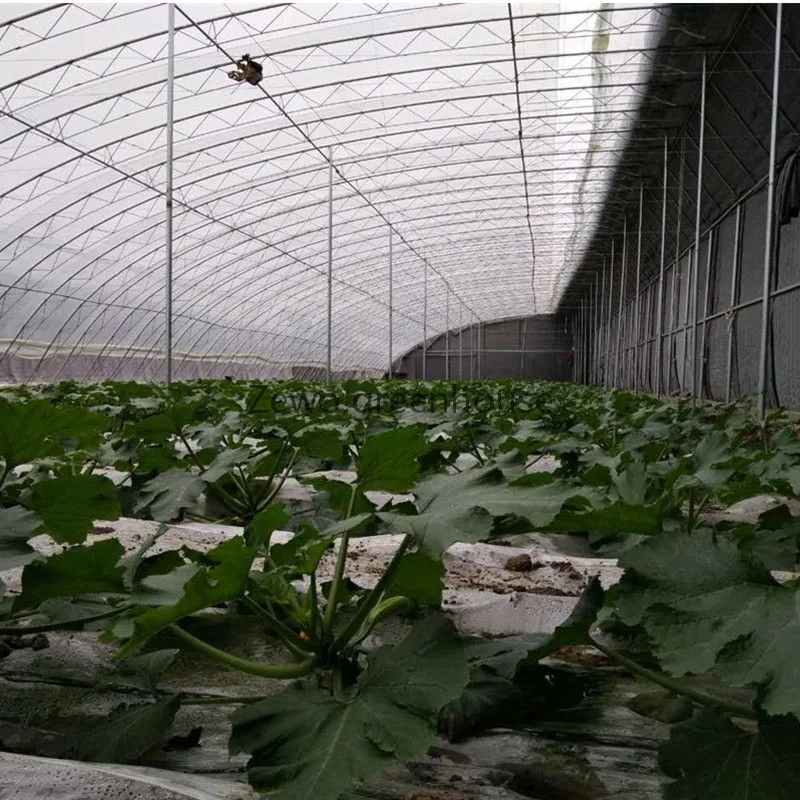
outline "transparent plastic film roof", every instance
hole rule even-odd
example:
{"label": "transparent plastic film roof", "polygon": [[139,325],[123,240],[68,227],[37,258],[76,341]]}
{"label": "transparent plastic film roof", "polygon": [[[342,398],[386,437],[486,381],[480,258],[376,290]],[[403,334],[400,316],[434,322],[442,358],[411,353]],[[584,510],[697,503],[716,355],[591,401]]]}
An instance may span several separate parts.
{"label": "transparent plastic film roof", "polygon": [[[165,5],[0,5],[0,216],[0,357],[30,378],[145,376],[165,353],[168,165],[172,164],[172,350],[179,377],[184,364],[203,374],[219,374],[232,362],[249,366],[253,375],[284,374],[292,365],[325,365],[330,318],[332,367],[366,374],[386,371],[390,318],[396,357],[429,337],[470,323],[553,312],[592,237],[618,159],[633,125],[666,9],[650,5],[468,4],[313,4],[285,5],[175,4],[172,159],[168,139],[169,8]],[[234,82],[227,74],[245,53],[263,66],[261,83]]]}

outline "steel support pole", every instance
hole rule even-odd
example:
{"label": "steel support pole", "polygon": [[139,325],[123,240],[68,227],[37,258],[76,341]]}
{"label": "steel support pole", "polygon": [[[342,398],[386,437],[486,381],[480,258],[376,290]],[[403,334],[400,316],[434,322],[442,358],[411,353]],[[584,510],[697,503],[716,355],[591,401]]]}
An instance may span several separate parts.
{"label": "steel support pole", "polygon": [[483,330],[483,324],[481,320],[478,320],[476,325],[477,347],[477,374],[478,380],[483,380],[483,371],[484,367],[483,362],[483,344],[482,340]]}
{"label": "steel support pole", "polygon": [[469,335],[470,343],[470,381],[474,381],[475,365],[474,363],[475,359],[475,342],[474,321],[470,323],[470,337]]}
{"label": "steel support pole", "polygon": [[458,343],[459,359],[459,366],[458,373],[459,381],[463,380],[463,305],[459,302],[459,339]]}
{"label": "steel support pole", "polygon": [[427,262],[423,261],[423,332],[422,355],[422,381],[427,380],[427,352],[428,348],[427,341],[427,315],[428,285]]}
{"label": "steel support pole", "polygon": [[332,295],[333,273],[333,166],[332,147],[328,147],[329,173],[328,190],[328,260],[327,283],[327,342],[326,365],[326,377],[328,382],[332,381]]}
{"label": "steel support pole", "polygon": [[636,391],[639,387],[639,348],[641,340],[641,299],[640,295],[643,217],[643,183],[640,182],[638,226],[637,247],[636,278],[634,305],[634,326],[632,358],[632,388]]}
{"label": "steel support pole", "polygon": [[594,273],[594,293],[592,305],[592,383],[596,385],[599,383],[598,377],[600,373],[600,364],[599,351],[597,345],[600,339],[600,316],[598,312],[598,306],[600,299],[600,270]]}
{"label": "steel support pole", "polygon": [[598,335],[598,385],[605,385],[605,381],[607,369],[607,361],[605,352],[606,334],[605,320],[606,298],[606,286],[607,264],[604,256],[603,260],[602,275],[600,297],[600,313]]}
{"label": "steel support pole", "polygon": [[388,271],[389,275],[388,300],[388,351],[389,363],[388,376],[391,380],[393,372],[393,230],[390,225],[389,230],[389,260]]}
{"label": "steel support pole", "polygon": [[592,296],[591,283],[588,288],[588,292],[585,301],[583,326],[584,336],[584,358],[583,363],[584,383],[589,384],[590,380],[591,344],[591,331],[590,327]]}
{"label": "steel support pole", "polygon": [[[668,345],[668,382],[667,393],[672,394],[673,353],[674,336],[678,321],[677,307],[680,302],[680,267],[679,263],[680,249],[680,239],[682,219],[683,182],[685,162],[685,137],[681,136],[681,159],[679,169],[678,196],[678,203],[676,227],[675,252],[674,270],[671,295],[671,324]],[[677,376],[677,363],[674,369]]]}
{"label": "steel support pole", "polygon": [[583,342],[584,356],[582,365],[583,367],[583,383],[588,385],[589,381],[590,347],[590,323],[589,325],[591,310],[591,284],[585,298],[583,316]]}
{"label": "steel support pole", "polygon": [[654,394],[658,397],[661,393],[662,378],[663,324],[663,304],[666,248],[667,195],[668,179],[668,137],[664,136],[664,151],[661,230],[659,277],[657,291],[655,337],[656,373],[654,387]]}
{"label": "steel support pole", "polygon": [[625,293],[626,281],[627,232],[627,216],[623,217],[623,241],[621,255],[621,264],[620,287],[618,318],[615,367],[615,388],[621,388],[622,378],[621,368],[622,364],[622,357],[621,348],[623,341],[622,337],[623,317],[623,302]]}
{"label": "steel support pole", "polygon": [[449,308],[449,287],[446,286],[446,297],[445,320],[446,325],[445,344],[445,379],[449,381],[450,379],[450,331]]}
{"label": "steel support pole", "polygon": [[705,281],[704,286],[704,297],[702,326],[698,359],[699,363],[698,390],[698,394],[702,396],[705,371],[705,357],[704,359],[707,330],[707,318],[709,314],[709,305],[710,277],[715,229],[713,229],[709,232],[708,239],[708,246]]}
{"label": "steel support pole", "polygon": [[166,175],[166,239],[165,262],[165,385],[171,387],[173,372],[172,356],[173,346],[173,187],[174,115],[174,73],[175,51],[175,13],[174,4],[168,4],[168,43],[167,88],[166,157],[165,161]]}
{"label": "steel support pole", "polygon": [[612,366],[613,344],[613,311],[614,273],[615,241],[612,236],[611,243],[611,250],[609,262],[609,290],[608,313],[608,325],[606,341],[606,363],[605,386],[608,388],[614,385]]}
{"label": "steel support pole", "polygon": [[779,106],[780,66],[782,35],[782,3],[778,3],[776,11],[772,98],[769,162],[769,171],[767,189],[767,215],[765,233],[761,327],[759,358],[758,393],[758,419],[763,421],[766,414],[766,392],[769,358],[768,350],[771,345],[770,336],[773,257],[774,200],[776,161],[777,119]]}
{"label": "steel support pole", "polygon": [[700,131],[699,136],[696,204],[692,291],[691,363],[691,391],[693,400],[697,398],[698,390],[697,382],[699,369],[697,347],[698,304],[697,300],[699,277],[699,271],[703,178],[705,135],[706,93],[706,56],[704,52],[702,64],[701,100],[700,111]]}
{"label": "steel support pole", "polygon": [[[733,308],[738,300],[738,290],[740,255],[740,243],[742,212],[741,202],[736,207],[735,232],[733,258],[731,274],[731,287],[729,303],[729,309]],[[732,375],[733,353],[733,336],[736,319],[736,311],[729,310],[729,317],[727,321],[726,381],[725,401],[730,402],[732,398]]]}
{"label": "steel support pole", "polygon": [[686,394],[689,389],[687,370],[689,364],[691,340],[690,334],[691,326],[690,321],[691,311],[694,257],[694,245],[692,245],[687,261],[687,266],[688,270],[684,312],[682,316],[684,321],[683,327],[684,337],[684,357],[682,363],[682,373],[681,382],[682,394]]}

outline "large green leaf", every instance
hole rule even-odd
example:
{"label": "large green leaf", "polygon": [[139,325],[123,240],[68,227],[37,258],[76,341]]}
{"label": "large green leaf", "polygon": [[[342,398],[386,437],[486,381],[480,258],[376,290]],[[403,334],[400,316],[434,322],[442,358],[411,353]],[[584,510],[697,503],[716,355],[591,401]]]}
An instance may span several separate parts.
{"label": "large green leaf", "polygon": [[407,597],[420,604],[437,608],[441,606],[444,583],[445,568],[441,560],[433,558],[423,552],[413,552],[402,555],[393,579],[384,597],[401,596]]}
{"label": "large green leaf", "polygon": [[410,759],[422,756],[435,741],[435,723],[441,707],[461,693],[468,680],[467,662],[452,623],[440,614],[434,614],[417,624],[400,644],[381,648],[371,655],[368,669],[360,676],[356,687],[343,697],[334,697],[315,683],[294,684],[280,694],[237,711],[232,717],[231,753],[247,752],[253,755],[248,766],[249,781],[258,789],[279,800],[333,800],[357,780],[365,780],[384,769],[392,758]]}
{"label": "large green leaf", "polygon": [[649,635],[662,667],[674,675],[700,674],[712,671],[724,682],[734,686],[759,687],[762,706],[769,714],[800,713],[800,662],[796,657],[800,644],[800,595],[794,587],[779,585],[762,565],[752,561],[731,542],[715,538],[710,531],[653,538],[623,554],[620,562],[626,571],[621,581],[612,591],[615,607],[622,621],[629,625],[643,624]]}
{"label": "large green leaf", "polygon": [[715,710],[703,709],[690,719],[673,726],[669,741],[661,745],[658,762],[666,774],[676,780],[665,788],[664,800],[796,800],[800,795],[800,724],[793,718],[766,718],[759,723],[757,732],[751,732],[733,724],[727,716]]}
{"label": "large green leaf", "polygon": [[163,649],[134,656],[118,664],[101,679],[99,688],[128,688],[157,695],[158,690],[158,682],[160,677],[170,666],[180,651],[176,649]]}
{"label": "large green leaf", "polygon": [[24,565],[36,555],[36,551],[28,544],[28,540],[37,532],[41,525],[41,520],[32,512],[20,506],[13,506],[9,508],[0,508],[0,571],[10,569]]}
{"label": "large green leaf", "polygon": [[531,708],[542,705],[544,688],[536,671],[539,662],[564,646],[589,644],[589,630],[594,623],[603,600],[603,593],[598,580],[594,578],[590,582],[570,616],[550,634],[524,634],[496,639],[473,637],[465,638],[464,644],[470,667],[470,680],[463,693],[445,706],[440,713],[439,728],[453,741],[475,731],[496,724],[510,724],[527,716]]}
{"label": "large green leaf", "polygon": [[180,705],[180,698],[174,697],[155,702],[131,707],[120,707],[102,720],[93,722],[82,729],[74,730],[47,746],[45,756],[103,763],[125,763],[133,761],[161,742],[169,730]]}
{"label": "large green leaf", "polygon": [[408,491],[416,480],[419,473],[418,458],[428,450],[428,444],[425,438],[423,425],[398,428],[369,437],[359,451],[357,462],[357,471],[359,488],[362,492],[377,490],[399,493]]}
{"label": "large green leaf", "polygon": [[83,474],[59,476],[51,480],[40,481],[33,486],[28,506],[38,513],[45,525],[48,534],[57,542],[75,544],[82,542],[93,526],[95,520],[114,520],[121,516],[114,483],[106,476]]}
{"label": "large green leaf", "polygon": [[156,476],[143,485],[136,508],[137,513],[149,508],[152,518],[157,521],[169,522],[178,518],[184,510],[195,506],[204,488],[204,482],[200,477],[189,471],[177,468],[173,468]]}
{"label": "large green leaf", "polygon": [[116,539],[108,539],[85,546],[72,547],[45,560],[37,560],[25,566],[22,576],[22,591],[14,604],[19,608],[30,608],[38,606],[42,601],[55,597],[72,597],[87,594],[121,594],[125,592],[124,567],[119,561],[125,553],[122,545]]}
{"label": "large green leaf", "polygon": [[37,459],[59,454],[81,446],[88,447],[98,442],[108,423],[105,417],[76,406],[57,407],[45,400],[28,400],[24,402],[12,402],[0,396],[0,456],[4,460],[6,468],[11,468]]}
{"label": "large green leaf", "polygon": [[120,651],[122,656],[129,653],[165,627],[194,612],[236,599],[243,594],[251,565],[256,553],[256,549],[247,546],[242,537],[235,537],[210,550],[206,557],[214,566],[203,566],[191,575],[184,585],[182,595],[175,603],[149,609],[135,619],[133,635]]}
{"label": "large green leaf", "polygon": [[436,558],[455,541],[476,542],[488,538],[492,532],[497,518],[508,517],[525,520],[534,530],[544,528],[551,523],[567,501],[587,493],[578,488],[546,476],[540,476],[537,485],[509,485],[502,471],[497,466],[489,466],[453,475],[437,475],[419,482],[414,488],[419,515],[402,515],[394,513],[382,513],[378,516],[396,531],[413,535],[421,550]]}

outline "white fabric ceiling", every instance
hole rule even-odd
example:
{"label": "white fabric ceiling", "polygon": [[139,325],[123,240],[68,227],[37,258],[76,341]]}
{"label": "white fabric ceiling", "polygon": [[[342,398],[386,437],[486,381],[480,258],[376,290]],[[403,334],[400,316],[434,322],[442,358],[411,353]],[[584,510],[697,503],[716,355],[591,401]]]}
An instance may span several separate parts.
{"label": "white fabric ceiling", "polygon": [[[665,9],[650,5],[498,4],[310,4],[284,5],[183,4],[175,6],[174,201],[174,352],[224,361],[232,356],[286,363],[326,363],[329,152],[333,162],[333,361],[335,369],[385,369],[388,356],[390,229],[393,242],[393,351],[396,356],[422,341],[427,272],[427,335],[472,322],[552,312],[591,238],[619,154],[633,124]],[[157,356],[164,347],[167,28],[166,5],[66,4],[50,6],[2,4],[0,8],[0,217],[0,354],[35,357],[93,355],[96,374],[104,354]],[[261,87],[233,84],[225,74],[245,51],[265,65]]]}

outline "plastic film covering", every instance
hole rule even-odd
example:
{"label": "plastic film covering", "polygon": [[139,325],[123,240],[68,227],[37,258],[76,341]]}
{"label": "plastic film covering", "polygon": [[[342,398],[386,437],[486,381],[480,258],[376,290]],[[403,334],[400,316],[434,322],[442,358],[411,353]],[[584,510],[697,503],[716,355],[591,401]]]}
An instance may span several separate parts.
{"label": "plastic film covering", "polygon": [[[427,333],[431,337],[446,331],[445,308],[449,296],[450,319],[491,320],[553,313],[593,234],[615,165],[634,120],[665,11],[652,5],[464,4],[175,5],[172,352],[176,376],[316,374],[327,359],[329,202],[332,221],[331,360],[337,374],[377,374],[387,369],[389,346],[389,239],[393,237],[393,353],[407,352],[422,340],[424,279],[427,272]],[[0,6],[0,216],[0,380],[158,378],[164,373],[165,327],[168,8],[164,5],[94,4],[4,5]],[[235,84],[226,74],[245,52],[264,66],[261,85]],[[333,192],[327,187],[333,162]]]}

